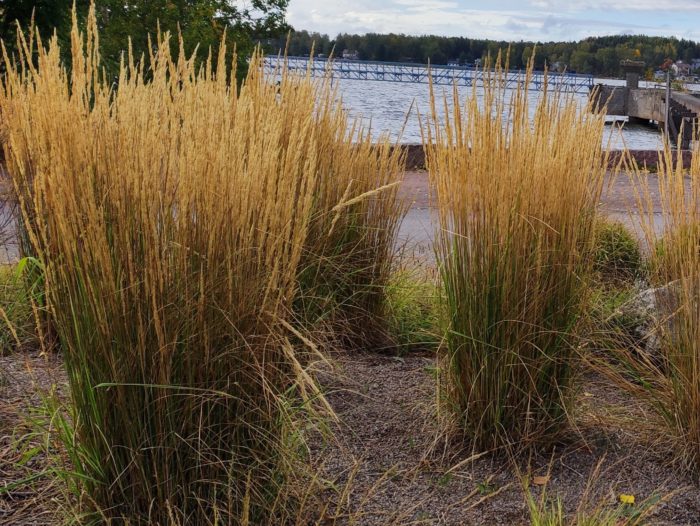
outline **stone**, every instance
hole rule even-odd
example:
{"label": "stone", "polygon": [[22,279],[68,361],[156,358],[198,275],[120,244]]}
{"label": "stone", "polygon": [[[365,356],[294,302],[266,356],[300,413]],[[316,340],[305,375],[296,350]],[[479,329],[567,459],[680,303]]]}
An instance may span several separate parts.
{"label": "stone", "polygon": [[620,306],[617,310],[616,315],[623,320],[628,334],[632,337],[634,345],[641,351],[645,352],[655,363],[661,363],[661,338],[665,331],[672,331],[674,315],[679,307],[679,297],[680,293],[678,281],[673,281],[663,286],[655,288],[643,288],[640,283],[638,293],[630,300]]}

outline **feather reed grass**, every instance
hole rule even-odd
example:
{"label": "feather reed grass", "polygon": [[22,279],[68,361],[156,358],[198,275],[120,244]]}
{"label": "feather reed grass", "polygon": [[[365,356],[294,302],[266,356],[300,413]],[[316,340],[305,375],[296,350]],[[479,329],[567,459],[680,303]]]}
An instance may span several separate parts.
{"label": "feather reed grass", "polygon": [[595,210],[602,188],[607,161],[602,147],[603,117],[579,108],[570,96],[545,89],[531,114],[528,87],[532,64],[524,81],[515,91],[507,90],[499,60],[493,73],[483,70],[486,79],[482,94],[475,87],[462,103],[455,86],[452,96],[443,98],[445,121],[439,117],[437,96],[432,92],[432,116],[425,131],[428,167],[437,198],[440,226],[435,243],[447,313],[447,329],[444,353],[444,396],[459,428],[477,451],[511,445],[518,447],[553,438],[564,425],[570,408],[575,361],[574,336],[580,316],[593,243]]}
{"label": "feather reed grass", "polygon": [[[74,16],[70,70],[63,67],[58,42],[20,35],[20,60],[5,59],[6,74],[0,89],[0,107],[7,165],[32,249],[44,266],[48,308],[60,338],[71,390],[71,416],[59,425],[68,448],[73,482],[88,516],[101,521],[124,520],[131,524],[252,524],[279,523],[297,466],[293,452],[300,448],[295,409],[322,398],[296,357],[290,331],[300,266],[310,250],[309,233],[327,232],[319,223],[319,196],[327,192],[320,210],[337,213],[329,221],[346,238],[362,214],[370,214],[363,224],[381,227],[385,203],[375,199],[377,187],[364,182],[346,191],[354,199],[338,200],[330,179],[344,169],[343,192],[354,182],[358,169],[365,166],[375,179],[396,177],[396,157],[386,153],[371,157],[367,140],[348,148],[335,145],[347,140],[343,119],[319,108],[319,95],[329,89],[282,70],[279,86],[263,74],[256,55],[240,89],[228,81],[230,65],[223,45],[214,64],[210,59],[199,69],[181,49],[178,57],[171,56],[167,35],[158,38],[147,61],[138,61],[130,54],[122,61],[117,87],[101,75],[98,32],[93,11],[82,33]],[[369,250],[387,250],[390,233],[365,232],[348,246],[365,246],[359,270],[370,270],[358,282],[372,284],[385,270],[368,262]],[[337,152],[332,171],[323,157]]]}
{"label": "feather reed grass", "polygon": [[[638,205],[643,214],[642,226],[649,251],[649,279],[654,287],[653,292],[655,325],[644,349],[639,349],[633,341],[614,350],[615,362],[605,364],[604,368],[620,385],[655,409],[666,429],[662,441],[672,454],[678,467],[697,477],[700,476],[700,183],[700,143],[694,147],[690,169],[684,169],[682,162],[674,161],[672,148],[667,142],[661,155],[656,183],[632,161],[630,167],[639,182]],[[653,185],[657,185],[663,228],[659,224],[659,216],[654,206]]]}
{"label": "feather reed grass", "polygon": [[315,182],[312,216],[299,274],[300,293],[296,303],[296,310],[305,326],[331,336],[335,343],[349,348],[368,349],[394,343],[387,317],[387,290],[395,260],[398,229],[407,209],[406,204],[398,199],[399,185],[404,173],[405,157],[401,149],[392,147],[387,136],[383,136],[374,144],[371,138],[371,129],[363,128],[359,121],[351,121],[335,89],[323,89],[318,92],[319,108],[316,124],[311,131],[316,142],[318,176]]}

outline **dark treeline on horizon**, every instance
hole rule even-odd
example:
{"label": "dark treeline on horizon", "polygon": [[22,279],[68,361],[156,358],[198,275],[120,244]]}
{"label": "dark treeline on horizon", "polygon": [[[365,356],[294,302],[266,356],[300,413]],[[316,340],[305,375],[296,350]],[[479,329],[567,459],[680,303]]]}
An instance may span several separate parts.
{"label": "dark treeline on horizon", "polygon": [[[536,68],[542,69],[546,63],[572,72],[587,73],[604,76],[618,76],[620,72],[619,64],[621,60],[641,60],[645,62],[650,74],[661,66],[666,59],[682,60],[688,63],[693,59],[700,59],[700,43],[688,40],[640,35],[628,35],[592,37],[576,42],[510,42],[461,37],[415,36],[400,34],[382,34],[370,33],[363,35],[340,34],[333,40],[327,35],[300,30],[290,34],[288,53],[292,55],[308,55],[315,43],[315,53],[329,54],[334,50],[335,56],[341,56],[344,50],[357,51],[359,59],[366,60],[412,62],[446,64],[450,61],[459,60],[461,64],[473,64],[475,60],[497,55],[499,50],[506,51],[510,45],[510,66],[517,69],[524,67],[536,48],[535,61]],[[285,48],[285,38],[277,42],[277,49]]]}

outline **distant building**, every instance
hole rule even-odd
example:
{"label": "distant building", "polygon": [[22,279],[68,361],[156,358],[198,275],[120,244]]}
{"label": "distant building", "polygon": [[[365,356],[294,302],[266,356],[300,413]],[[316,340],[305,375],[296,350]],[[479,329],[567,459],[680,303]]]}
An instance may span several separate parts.
{"label": "distant building", "polygon": [[342,58],[346,60],[358,60],[359,58],[359,52],[356,50],[351,50],[345,49],[342,54]]}
{"label": "distant building", "polygon": [[457,67],[460,66],[460,60],[458,59],[451,59],[447,61],[447,66],[453,67]]}
{"label": "distant building", "polygon": [[700,58],[695,58],[690,61],[691,70],[694,71],[700,71]]}
{"label": "distant building", "polygon": [[691,71],[691,65],[680,60],[671,65],[672,72],[675,76],[679,78],[687,77]]}
{"label": "distant building", "polygon": [[557,72],[562,73],[567,70],[567,64],[564,63],[560,61],[558,61],[551,63],[548,67],[550,72]]}

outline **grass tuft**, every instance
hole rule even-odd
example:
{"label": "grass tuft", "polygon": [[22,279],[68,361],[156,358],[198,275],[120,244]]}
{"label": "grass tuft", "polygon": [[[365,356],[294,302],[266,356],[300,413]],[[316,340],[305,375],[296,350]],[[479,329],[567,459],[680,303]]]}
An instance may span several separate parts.
{"label": "grass tuft", "polygon": [[404,171],[404,155],[400,148],[392,148],[386,136],[373,143],[369,131],[350,121],[336,92],[327,87],[317,93],[318,113],[315,125],[310,131],[316,143],[317,177],[311,190],[313,199],[309,231],[302,256],[298,278],[300,291],[294,308],[306,329],[331,333],[334,344],[353,349],[369,349],[388,345],[387,291],[395,258],[398,229],[406,210],[406,205],[398,199],[397,193]]}
{"label": "grass tuft", "polygon": [[[558,496],[552,497],[548,487],[549,475],[542,477],[545,482],[538,487],[532,484],[530,478],[519,473],[527,506],[530,526],[641,526],[648,523],[649,516],[662,504],[673,496],[674,492],[664,495],[658,491],[643,499],[637,499],[634,495],[624,494],[617,494],[611,489],[614,501],[593,503],[592,493],[601,476],[601,470],[605,460],[604,456],[591,471],[584,490],[578,501],[576,508],[572,513],[567,513],[562,499]],[[539,496],[534,495],[537,491]]]}
{"label": "grass tuft", "polygon": [[130,524],[248,524],[281,523],[295,500],[292,489],[305,448],[299,420],[323,399],[298,357],[295,341],[301,340],[293,312],[302,268],[338,269],[349,288],[336,293],[367,317],[381,310],[399,207],[393,199],[401,157],[386,146],[372,149],[367,135],[348,133],[338,105],[318,107],[333,100],[329,85],[281,70],[273,79],[264,75],[257,54],[240,89],[228,80],[235,63],[222,45],[217,63],[207,62],[198,70],[182,49],[173,57],[168,35],[159,35],[145,63],[126,55],[116,84],[102,77],[94,6],[84,33],[73,20],[71,70],[61,64],[58,42],[20,35],[20,60],[6,58],[0,101],[5,153],[26,239],[42,269],[43,299],[60,340],[71,392],[68,412],[56,408],[54,425],[69,456],[65,474],[87,519],[98,521],[125,521]]}
{"label": "grass tuft", "polygon": [[632,168],[640,181],[639,208],[647,212],[643,223],[647,245],[651,248],[649,269],[655,310],[654,347],[646,350],[619,348],[615,355],[620,366],[608,365],[607,370],[620,385],[652,406],[666,425],[665,443],[672,451],[678,465],[696,476],[700,476],[700,191],[700,144],[695,146],[689,171],[677,160],[674,164],[672,148],[667,144],[662,154],[658,175],[658,192],[660,196],[664,229],[660,230],[651,198],[652,191],[648,177],[633,164]]}
{"label": "grass tuft", "polygon": [[440,226],[435,244],[448,320],[445,351],[445,397],[458,426],[476,450],[488,450],[511,444],[522,446],[554,438],[565,424],[572,400],[572,381],[575,371],[575,335],[584,303],[587,276],[591,269],[595,216],[607,163],[602,146],[603,118],[578,107],[572,97],[546,90],[531,112],[527,80],[514,92],[506,90],[503,70],[498,64],[493,74],[486,68],[483,95],[475,90],[462,102],[455,86],[453,95],[442,102],[447,119],[440,121],[434,92],[432,118],[426,132],[428,168],[438,196]]}

